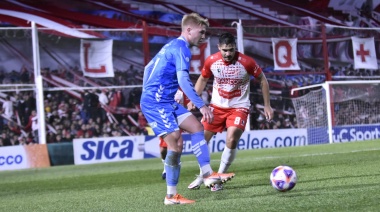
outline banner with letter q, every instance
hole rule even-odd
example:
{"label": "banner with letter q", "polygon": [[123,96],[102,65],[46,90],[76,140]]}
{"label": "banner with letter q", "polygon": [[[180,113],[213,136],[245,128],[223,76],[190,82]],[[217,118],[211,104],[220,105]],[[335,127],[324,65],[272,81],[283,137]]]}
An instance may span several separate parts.
{"label": "banner with letter q", "polygon": [[292,39],[278,38],[272,38],[273,55],[274,65],[275,70],[300,70],[300,68],[297,59],[297,38]]}

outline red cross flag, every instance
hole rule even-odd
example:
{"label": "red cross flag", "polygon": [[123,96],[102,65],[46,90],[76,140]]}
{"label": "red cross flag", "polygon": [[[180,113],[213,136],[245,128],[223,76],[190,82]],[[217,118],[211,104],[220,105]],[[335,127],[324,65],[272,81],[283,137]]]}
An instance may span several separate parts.
{"label": "red cross flag", "polygon": [[297,58],[297,39],[284,39],[272,38],[273,53],[275,70],[300,70],[299,63],[298,65]]}
{"label": "red cross flag", "polygon": [[365,38],[351,37],[352,41],[354,60],[354,69],[378,69],[377,59],[376,55],[374,39],[373,37],[369,38]]}
{"label": "red cross flag", "polygon": [[112,58],[112,52],[113,40],[90,40],[82,39],[81,41],[80,54],[80,58],[81,68],[83,72],[84,76],[96,78],[109,77],[114,77],[113,63]]}

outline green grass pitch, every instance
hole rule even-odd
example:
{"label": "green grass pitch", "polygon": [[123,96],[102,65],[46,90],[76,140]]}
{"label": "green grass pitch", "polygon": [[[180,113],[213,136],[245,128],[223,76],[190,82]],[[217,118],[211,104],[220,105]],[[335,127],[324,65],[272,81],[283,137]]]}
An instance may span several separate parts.
{"label": "green grass pitch", "polygon": [[[197,164],[193,155],[182,156],[182,167],[180,181],[178,187],[179,193],[188,198],[196,200],[196,204],[186,205],[174,205],[164,206],[163,201],[166,191],[166,183],[161,179],[162,165],[161,159],[154,159],[98,164],[94,165],[60,166],[42,169],[34,169],[0,172],[0,211],[50,211],[192,211],[346,211],[379,211],[380,201],[380,140],[348,143],[319,145],[271,149],[245,150],[239,151],[230,171],[236,173],[236,177],[227,183],[224,190],[217,192],[212,192],[204,187],[198,190],[188,190],[187,186],[194,178],[198,171]],[[269,176],[273,168],[283,164],[290,165],[296,170],[298,177],[298,182],[294,189],[288,192],[279,192],[273,189],[269,183]],[[212,157],[212,167],[217,170],[221,153],[214,153]]]}

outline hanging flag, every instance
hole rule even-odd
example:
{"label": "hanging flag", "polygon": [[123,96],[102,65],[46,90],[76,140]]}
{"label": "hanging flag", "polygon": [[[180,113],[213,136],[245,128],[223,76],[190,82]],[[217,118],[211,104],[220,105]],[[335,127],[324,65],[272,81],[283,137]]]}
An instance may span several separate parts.
{"label": "hanging flag", "polygon": [[190,74],[200,74],[205,60],[211,53],[210,48],[210,39],[206,39],[208,40],[206,42],[199,45],[199,47],[194,46],[191,48],[192,56],[191,62],[190,65]]}
{"label": "hanging flag", "polygon": [[96,78],[109,77],[114,77],[114,71],[113,67],[112,54],[113,40],[91,40],[81,39],[80,56],[81,69],[82,69],[84,76]]}
{"label": "hanging flag", "polygon": [[297,40],[295,37],[294,39],[272,38],[273,56],[275,70],[300,70],[300,68],[297,59]]}
{"label": "hanging flag", "polygon": [[352,41],[354,60],[354,69],[378,69],[377,57],[376,56],[374,37],[369,38],[365,38],[351,37]]}

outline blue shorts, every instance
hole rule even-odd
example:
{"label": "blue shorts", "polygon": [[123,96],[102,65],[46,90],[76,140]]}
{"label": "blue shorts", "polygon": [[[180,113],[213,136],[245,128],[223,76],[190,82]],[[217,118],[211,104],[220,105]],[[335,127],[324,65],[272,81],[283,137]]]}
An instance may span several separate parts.
{"label": "blue shorts", "polygon": [[192,114],[185,108],[180,104],[173,100],[173,102],[161,103],[141,103],[140,107],[144,115],[147,120],[149,125],[154,132],[156,136],[160,136],[179,130],[179,119],[183,119]]}

